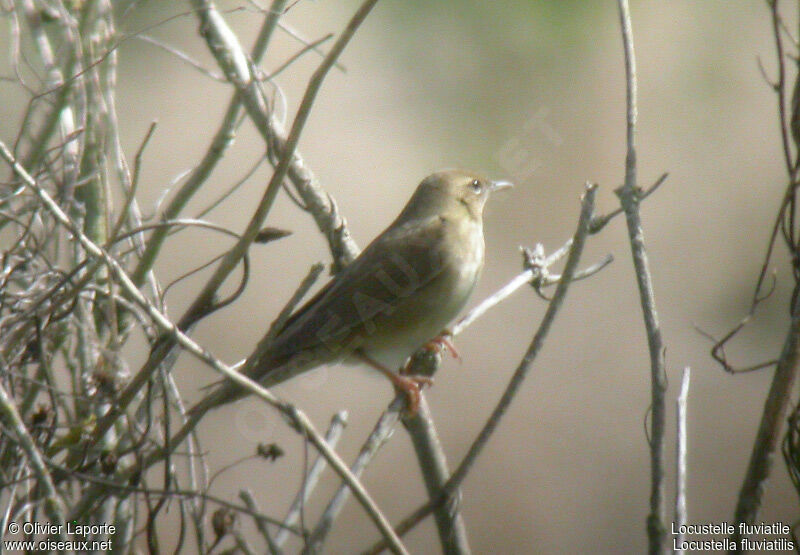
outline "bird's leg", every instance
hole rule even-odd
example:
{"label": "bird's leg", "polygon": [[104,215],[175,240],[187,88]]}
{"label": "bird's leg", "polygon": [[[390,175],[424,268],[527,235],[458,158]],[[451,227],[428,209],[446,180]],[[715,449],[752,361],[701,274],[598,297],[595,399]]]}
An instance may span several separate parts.
{"label": "bird's leg", "polygon": [[447,351],[451,356],[460,362],[462,361],[461,356],[452,342],[453,334],[449,329],[444,329],[440,334],[426,344],[423,348],[433,352]]}
{"label": "bird's leg", "polygon": [[384,374],[392,383],[397,391],[405,394],[407,402],[407,411],[410,417],[416,415],[419,407],[421,396],[421,388],[427,385],[430,386],[435,382],[432,378],[423,376],[408,376],[399,374],[390,370],[378,362],[372,359],[362,352],[359,352],[359,357],[370,366]]}

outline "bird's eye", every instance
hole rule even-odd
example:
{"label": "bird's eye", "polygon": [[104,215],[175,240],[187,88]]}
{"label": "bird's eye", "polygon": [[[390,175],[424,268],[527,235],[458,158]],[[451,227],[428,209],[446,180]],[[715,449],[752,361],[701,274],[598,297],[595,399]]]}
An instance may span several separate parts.
{"label": "bird's eye", "polygon": [[480,193],[482,190],[482,185],[480,181],[481,180],[475,179],[469,185],[472,190],[476,193]]}

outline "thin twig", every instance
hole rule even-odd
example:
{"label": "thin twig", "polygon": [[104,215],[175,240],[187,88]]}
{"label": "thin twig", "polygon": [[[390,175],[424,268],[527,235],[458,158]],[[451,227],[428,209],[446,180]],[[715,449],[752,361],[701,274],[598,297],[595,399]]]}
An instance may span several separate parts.
{"label": "thin twig", "polygon": [[190,66],[194,68],[213,80],[221,82],[226,82],[225,77],[210,70],[205,67],[199,62],[186,53],[177,48],[163,42],[149,35],[140,33],[133,36],[137,39],[155,46],[176,57]]}
{"label": "thin twig", "polygon": [[[45,512],[53,524],[62,524],[66,522],[66,507],[54,485],[51,475],[46,466],[44,459],[35,442],[28,432],[14,404],[13,399],[9,396],[4,387],[0,383],[0,413],[13,430],[17,442],[24,452],[45,494]],[[66,538],[64,534],[59,532],[59,537]]]}
{"label": "thin twig", "polygon": [[[405,395],[398,395],[390,404],[388,409],[383,413],[365,442],[351,468],[352,475],[359,477],[380,449],[391,436],[400,417],[400,413],[406,405]],[[333,524],[349,496],[350,491],[343,483],[326,507],[317,524],[312,531],[305,546],[304,553],[313,553],[318,552]]]}
{"label": "thin twig", "polygon": [[626,83],[626,131],[627,147],[625,163],[625,183],[617,192],[625,212],[632,255],[647,335],[651,367],[651,430],[650,441],[651,475],[650,510],[647,521],[650,554],[664,553],[666,549],[666,517],[664,471],[664,456],[666,399],[666,383],[664,349],[656,308],[652,281],[639,212],[641,190],[637,188],[637,168],[635,143],[637,112],[637,85],[634,43],[628,0],[618,0],[620,21],[624,52]]}
{"label": "thin twig", "polygon": [[[274,541],[264,519],[254,517],[254,521],[257,528],[267,544],[269,551],[271,555],[277,555],[281,553],[279,546]],[[244,489],[239,492],[239,496],[245,504],[248,509],[255,513],[260,513],[260,510],[250,490],[248,489]]]}
{"label": "thin twig", "polygon": [[281,73],[310,50],[314,49],[334,36],[330,33],[326,35],[310,44],[306,45],[300,50],[291,56],[283,63],[269,74],[265,79],[273,80]]}
{"label": "thin twig", "polygon": [[[242,99],[238,90],[230,100],[222,121],[203,158],[195,168],[164,210],[163,219],[170,220],[176,218],[194,195],[206,181],[235,139],[236,124],[242,112]],[[261,28],[251,55],[254,64],[258,64],[265,53],[287,0],[274,0],[270,11]],[[131,276],[135,283],[140,284],[154,263],[167,236],[167,230],[158,230],[152,235],[138,264]]]}
{"label": "thin twig", "polygon": [[[751,313],[761,297],[759,293],[765,277],[779,230],[789,251],[794,272],[795,283],[790,305],[792,318],[776,368],[764,407],[748,465],[739,495],[735,512],[735,531],[731,538],[735,543],[735,552],[745,552],[743,526],[753,524],[760,509],[767,480],[790,404],[800,366],[800,277],[798,273],[798,248],[795,218],[798,205],[796,197],[800,165],[800,75],[796,75],[791,104],[791,117],[786,114],[786,84],[787,76],[783,41],[781,29],[782,21],[777,0],[770,0],[766,3],[770,9],[778,70],[778,78],[773,85],[777,98],[781,139],[788,180],[786,188],[770,238],[764,263],[760,272]],[[793,155],[789,136],[794,140],[795,151]]]}
{"label": "thin twig", "polygon": [[[291,405],[279,399],[269,391],[223,363],[187,336],[144,297],[119,264],[101,248],[91,241],[62,210],[57,204],[16,161],[4,143],[0,141],[0,154],[12,167],[14,171],[39,198],[52,214],[70,233],[81,245],[87,253],[104,261],[111,273],[128,295],[143,308],[160,328],[170,335],[172,340],[222,374],[248,390],[285,414],[293,425],[325,456],[329,463],[349,485],[381,532],[387,537],[396,553],[406,553],[405,549],[386,519],[364,488],[352,474],[336,453],[326,443],[303,412]],[[184,425],[187,434],[194,426]],[[191,418],[189,423],[196,424]],[[155,456],[167,454],[162,452]]]}
{"label": "thin twig", "polygon": [[[298,520],[304,507],[314,490],[322,473],[327,465],[325,459],[321,456],[316,459],[308,473],[303,486],[297,495],[284,519],[284,526],[293,526]],[[347,423],[348,415],[346,411],[340,411],[334,415],[329,428],[325,435],[325,439],[332,448],[335,448]],[[279,546],[283,545],[289,536],[288,530],[281,529],[275,539],[275,544]]]}
{"label": "thin twig", "polygon": [[138,187],[143,154],[157,126],[157,122],[153,121],[149,127],[136,153],[134,160],[134,170],[131,182],[130,190],[126,191],[126,196],[124,204],[119,214],[118,218],[109,235],[106,249],[115,241],[129,216],[129,212],[136,196],[136,192]]}
{"label": "thin twig", "polygon": [[[299,42],[304,45],[307,46],[311,44],[310,40],[304,37],[292,27],[282,21],[279,24],[280,29]],[[334,67],[343,73],[347,73],[347,68],[341,62],[337,61]],[[317,53],[320,57],[324,57],[325,53],[322,49],[315,45],[312,50]],[[289,6],[284,13],[289,11],[292,6]],[[297,4],[296,0],[292,5]]]}
{"label": "thin twig", "polygon": [[[451,330],[453,336],[460,334],[468,326],[497,304],[506,299],[522,286],[536,281],[535,286],[540,287],[549,286],[559,283],[561,279],[560,275],[549,273],[548,268],[551,264],[568,252],[572,243],[572,239],[565,244],[566,249],[562,248],[545,260],[541,260],[535,267],[528,268],[516,276],[503,287],[485,299],[455,323]],[[609,254],[596,264],[575,273],[572,279],[574,281],[587,278],[597,273],[613,261],[613,256]]]}
{"label": "thin twig", "polygon": [[[195,489],[161,489],[150,487],[136,486],[95,475],[74,471],[55,462],[51,459],[47,462],[51,467],[62,472],[71,472],[74,477],[116,492],[135,493],[147,493],[152,496],[159,498],[172,496],[182,498],[196,498],[204,500],[239,513],[246,514],[269,524],[282,528],[283,524],[281,520],[268,516],[250,508],[240,506],[223,498]],[[295,535],[302,536],[305,531],[292,526],[289,531]]]}
{"label": "thin twig", "polygon": [[[289,169],[294,151],[317,94],[328,71],[378,0],[366,0],[355,13],[327,56],[311,78],[296,115],[280,161],[240,240],[227,252],[211,276],[178,323],[178,328],[185,331],[206,315],[213,304],[216,293],[244,256],[255,238],[274,202],[281,185]],[[242,93],[249,113],[253,110],[262,117],[265,112],[261,97],[253,94],[248,85],[253,81],[246,56],[237,44],[231,45],[233,35],[212,2],[205,0],[191,0],[201,24],[201,32],[206,39],[209,47],[231,83]],[[176,344],[169,339],[152,350],[147,360],[120,394],[117,402],[107,414],[97,424],[95,440],[101,436],[147,382],[154,371]]]}
{"label": "thin twig", "polygon": [[[685,537],[682,531],[687,522],[687,502],[686,498],[687,476],[687,458],[688,454],[687,441],[688,420],[687,415],[687,406],[691,372],[688,366],[683,370],[679,394],[676,402],[677,408],[676,412],[677,418],[676,478],[675,524],[678,528],[679,532],[675,539],[675,544],[681,546]],[[683,549],[679,547],[675,553],[684,553]]]}

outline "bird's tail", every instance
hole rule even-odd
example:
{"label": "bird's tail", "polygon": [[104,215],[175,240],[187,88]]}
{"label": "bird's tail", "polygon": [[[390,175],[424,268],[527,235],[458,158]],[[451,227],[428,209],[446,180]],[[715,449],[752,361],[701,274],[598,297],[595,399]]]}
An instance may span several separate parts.
{"label": "bird's tail", "polygon": [[[210,410],[238,400],[246,396],[249,392],[234,381],[227,378],[223,378],[201,388],[202,391],[213,389],[210,393],[190,409],[186,414],[193,418],[201,416]],[[234,366],[235,370],[240,371],[245,368],[249,368],[245,375],[260,382],[266,387],[274,385],[275,381],[263,376],[268,373],[270,359],[262,353],[260,344],[259,349],[250,357],[255,357],[255,364],[250,358],[240,361]]]}
{"label": "bird's tail", "polygon": [[217,388],[202,399],[186,413],[191,416],[200,416],[210,410],[237,400],[245,396],[246,392],[241,386],[229,380],[223,380],[217,383]]}
{"label": "bird's tail", "polygon": [[[230,379],[224,378],[201,388],[204,389],[215,388],[210,393],[203,398],[195,405],[188,410],[187,415],[201,415],[220,406],[240,400],[250,394],[249,390]],[[264,387],[271,387],[288,379],[279,371],[277,372],[270,372],[263,376],[257,377],[250,375],[251,379],[255,379]]]}
{"label": "bird's tail", "polygon": [[[303,358],[276,365],[273,359],[265,359],[265,362],[261,362],[246,374],[257,381],[264,387],[268,388],[281,383],[315,366],[315,364],[308,364],[315,359],[304,359]],[[193,417],[196,415],[201,416],[208,411],[228,403],[237,401],[247,396],[250,392],[232,380],[224,378],[203,388],[216,387],[212,392],[205,397],[189,410],[187,414]],[[248,367],[247,363],[241,366]]]}

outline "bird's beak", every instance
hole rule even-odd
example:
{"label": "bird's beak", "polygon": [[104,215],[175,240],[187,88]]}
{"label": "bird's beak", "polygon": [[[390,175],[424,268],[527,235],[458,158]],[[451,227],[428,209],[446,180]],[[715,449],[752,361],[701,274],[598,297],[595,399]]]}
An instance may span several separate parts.
{"label": "bird's beak", "polygon": [[496,181],[492,181],[490,185],[490,191],[493,192],[505,189],[513,188],[513,184],[509,181],[501,180]]}

